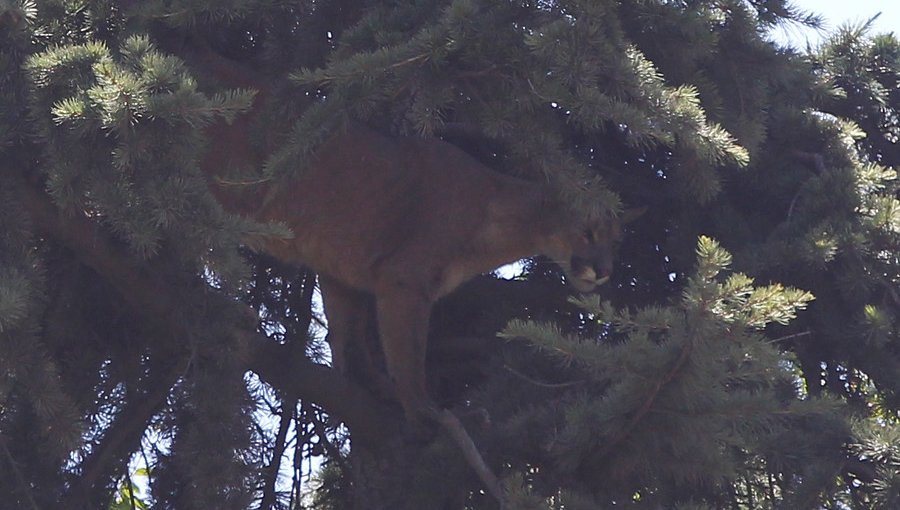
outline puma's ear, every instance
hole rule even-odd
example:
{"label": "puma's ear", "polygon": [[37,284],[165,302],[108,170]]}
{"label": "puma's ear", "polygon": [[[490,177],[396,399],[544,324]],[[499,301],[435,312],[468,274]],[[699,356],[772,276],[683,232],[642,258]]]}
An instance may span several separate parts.
{"label": "puma's ear", "polygon": [[619,215],[619,219],[622,224],[627,224],[632,222],[637,219],[641,216],[649,209],[645,206],[641,207],[631,208],[626,209]]}

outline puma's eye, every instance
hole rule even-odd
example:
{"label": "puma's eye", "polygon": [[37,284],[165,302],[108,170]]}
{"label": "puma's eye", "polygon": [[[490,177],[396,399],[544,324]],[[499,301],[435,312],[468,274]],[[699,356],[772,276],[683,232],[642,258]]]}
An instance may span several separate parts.
{"label": "puma's eye", "polygon": [[594,243],[595,241],[595,236],[594,232],[590,229],[585,229],[583,233],[583,239],[589,243]]}

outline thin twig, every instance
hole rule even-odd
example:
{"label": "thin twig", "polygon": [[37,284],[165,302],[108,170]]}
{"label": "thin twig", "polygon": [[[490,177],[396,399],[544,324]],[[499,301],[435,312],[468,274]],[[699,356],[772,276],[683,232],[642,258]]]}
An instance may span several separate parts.
{"label": "thin twig", "polygon": [[[300,433],[298,428],[295,428],[295,440],[294,447],[292,480],[291,491],[288,506],[288,508],[295,508],[295,495],[298,500],[300,498],[301,476],[301,470],[300,466],[303,458],[302,445],[297,437]],[[299,417],[296,405],[292,414],[295,423],[299,424]]]}
{"label": "thin twig", "polygon": [[140,450],[142,457],[144,461],[146,473],[148,490],[152,494],[153,485],[153,481],[151,477],[151,468],[142,439],[140,443]]}
{"label": "thin twig", "polygon": [[456,74],[457,77],[466,78],[476,78],[487,75],[495,71],[499,68],[496,64],[491,64],[491,65],[479,70],[465,71],[461,71]]}
{"label": "thin twig", "polygon": [[797,192],[792,199],[787,212],[786,219],[789,220],[791,219],[795,206],[803,189],[801,187]]}
{"label": "thin twig", "polygon": [[[791,153],[802,161],[812,164],[816,174],[821,176],[827,173],[827,169],[824,158],[821,154],[796,150]],[[790,219],[793,213],[796,204],[802,191],[801,187],[797,192],[792,199],[787,214],[787,219]]]}
{"label": "thin twig", "polygon": [[341,471],[346,473],[350,473],[350,467],[346,463],[343,455],[339,447],[333,444],[328,438],[326,427],[317,413],[316,409],[312,409],[309,413],[310,419],[313,425],[313,430],[322,442],[323,446],[330,456],[338,465]]}
{"label": "thin twig", "polygon": [[885,288],[888,293],[896,305],[900,306],[900,297],[894,287],[886,282],[882,280],[879,281]]}
{"label": "thin twig", "polygon": [[431,55],[429,52],[425,52],[395,63],[384,68],[387,69],[393,69],[397,68],[425,59],[427,60]]}
{"label": "thin twig", "polygon": [[824,175],[827,171],[827,169],[823,155],[819,153],[814,153],[796,150],[791,153],[802,161],[812,164],[814,168],[819,175]]}
{"label": "thin twig", "polygon": [[130,473],[128,473],[126,468],[125,480],[126,486],[129,496],[131,510],[137,510],[137,507],[133,488],[134,486],[131,478]]}
{"label": "thin twig", "polygon": [[548,383],[535,380],[509,366],[504,364],[504,369],[528,382],[537,386],[547,388],[564,388],[583,384],[587,381],[573,381],[562,383]]}
{"label": "thin twig", "polygon": [[274,507],[276,503],[276,484],[282,460],[286,446],[287,433],[294,416],[293,410],[296,405],[296,398],[289,398],[282,401],[281,417],[272,456],[271,462],[264,474],[265,479],[262,498],[259,506],[260,510],[267,510]]}
{"label": "thin twig", "polygon": [[250,180],[231,180],[216,176],[215,179],[216,183],[229,186],[247,186],[263,184],[273,181],[273,177],[266,177]]}
{"label": "thin twig", "polygon": [[32,510],[41,510],[32,496],[30,488],[10,451],[4,438],[0,436],[0,444],[14,474],[22,492],[27,500]]}
{"label": "thin twig", "polygon": [[796,338],[810,335],[813,333],[809,330],[808,330],[797,333],[788,335],[773,339],[767,341],[766,344],[773,344],[778,343],[782,341]]}
{"label": "thin twig", "polygon": [[[431,53],[425,52],[408,58],[384,67],[381,70],[382,73],[386,73],[390,70],[396,69],[423,60],[427,60],[431,57]],[[319,79],[308,83],[315,83],[321,85],[325,85],[337,82],[340,80],[348,80],[364,74],[359,72],[355,73],[349,72],[342,75],[324,75]]]}

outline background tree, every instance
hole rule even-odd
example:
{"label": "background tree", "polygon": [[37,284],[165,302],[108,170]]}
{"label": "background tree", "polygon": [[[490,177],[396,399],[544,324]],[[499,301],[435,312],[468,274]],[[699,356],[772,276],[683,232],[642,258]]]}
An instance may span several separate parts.
{"label": "background tree", "polygon": [[[896,508],[900,491],[897,415],[900,205],[895,181],[899,42],[891,35],[870,37],[864,27],[843,29],[809,56],[766,43],[763,33],[777,23],[817,21],[782,1],[534,1],[436,0],[406,1],[206,1],[0,0],[0,486],[2,508],[217,508],[498,508],[451,441],[436,431],[410,433],[397,406],[369,392],[364,375],[339,376],[327,367],[312,273],[239,248],[241,240],[283,232],[226,212],[210,193],[203,170],[224,171],[232,191],[216,198],[238,204],[265,183],[303,171],[304,162],[327,133],[351,118],[395,135],[444,137],[499,171],[547,183],[581,210],[619,211],[624,204],[649,206],[646,215],[629,228],[614,277],[602,297],[571,301],[557,269],[541,260],[528,261],[519,279],[478,278],[441,302],[433,318],[429,371],[433,397],[462,416],[491,469],[502,477],[510,508]],[[146,466],[148,494],[132,491],[133,460]],[[314,468],[318,487],[304,496],[301,490]]]}

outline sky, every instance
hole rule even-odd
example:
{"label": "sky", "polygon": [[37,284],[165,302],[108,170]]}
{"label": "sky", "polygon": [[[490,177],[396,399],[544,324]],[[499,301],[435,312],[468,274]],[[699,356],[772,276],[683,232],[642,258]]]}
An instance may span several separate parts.
{"label": "sky", "polygon": [[801,49],[805,48],[808,41],[814,48],[826,33],[835,29],[848,22],[864,22],[876,15],[881,13],[874,23],[873,33],[890,32],[900,35],[900,1],[896,0],[793,0],[793,5],[803,10],[818,13],[824,17],[826,22],[825,31],[821,32],[802,28],[798,25],[791,25],[775,29],[772,34],[773,38],[777,41],[790,44]]}

